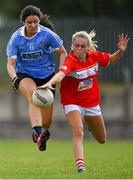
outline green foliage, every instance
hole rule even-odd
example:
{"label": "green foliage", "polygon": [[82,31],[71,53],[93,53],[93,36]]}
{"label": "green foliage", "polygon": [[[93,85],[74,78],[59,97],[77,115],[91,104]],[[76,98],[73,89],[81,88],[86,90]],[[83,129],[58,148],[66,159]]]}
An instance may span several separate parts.
{"label": "green foliage", "polygon": [[3,179],[64,179],[123,179],[133,179],[133,155],[132,151],[133,147],[133,142],[107,142],[106,144],[102,145],[95,142],[87,141],[84,144],[85,158],[87,166],[87,174],[80,174],[76,171],[72,149],[72,145],[70,141],[54,141],[50,140],[48,143],[48,149],[44,152],[39,152],[35,144],[30,141],[0,141],[0,178]]}
{"label": "green foliage", "polygon": [[133,1],[129,0],[70,0],[72,1],[66,0],[60,0],[62,1],[54,0],[28,0],[20,0],[22,1],[16,0],[11,1],[9,0],[0,0],[1,4],[0,9],[0,15],[9,18],[17,18],[19,15],[21,10],[26,6],[30,4],[34,5],[40,8],[44,12],[53,16],[71,16],[75,17],[80,16],[95,16],[97,17],[102,16],[121,17],[130,16],[128,15],[133,16],[133,10],[132,12],[133,5]]}

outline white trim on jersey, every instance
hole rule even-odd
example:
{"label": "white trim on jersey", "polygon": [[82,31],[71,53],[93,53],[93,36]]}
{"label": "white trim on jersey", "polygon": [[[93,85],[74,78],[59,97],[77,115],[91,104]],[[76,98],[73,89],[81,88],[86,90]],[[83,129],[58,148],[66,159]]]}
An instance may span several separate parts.
{"label": "white trim on jersey", "polygon": [[73,71],[69,73],[71,74],[67,75],[73,77],[77,79],[84,79],[91,76],[96,75],[96,74],[98,70],[98,63],[97,63],[91,67],[86,67],[88,68],[81,69],[77,71]]}
{"label": "white trim on jersey", "polygon": [[11,58],[16,59],[18,58],[16,57],[18,56],[14,55],[12,56],[11,57]]}
{"label": "white trim on jersey", "polygon": [[22,28],[21,26],[20,35],[28,39],[32,39],[35,35],[41,31],[40,27],[38,25],[38,29],[36,34],[31,37],[26,37],[25,34],[25,26],[23,26]]}

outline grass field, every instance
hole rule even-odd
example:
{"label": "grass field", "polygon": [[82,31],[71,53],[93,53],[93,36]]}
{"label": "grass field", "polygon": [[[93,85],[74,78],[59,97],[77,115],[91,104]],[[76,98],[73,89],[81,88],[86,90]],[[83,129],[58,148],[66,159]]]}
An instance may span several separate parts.
{"label": "grass field", "polygon": [[43,152],[39,152],[35,144],[30,141],[16,141],[10,140],[12,141],[0,141],[0,178],[3,179],[133,179],[133,142],[129,141],[113,142],[108,141],[105,145],[101,145],[96,142],[92,141],[85,141],[84,146],[85,158],[87,166],[87,174],[80,174],[76,171],[73,154],[71,142],[69,141],[57,141],[51,140],[48,142],[48,146],[47,151]]}

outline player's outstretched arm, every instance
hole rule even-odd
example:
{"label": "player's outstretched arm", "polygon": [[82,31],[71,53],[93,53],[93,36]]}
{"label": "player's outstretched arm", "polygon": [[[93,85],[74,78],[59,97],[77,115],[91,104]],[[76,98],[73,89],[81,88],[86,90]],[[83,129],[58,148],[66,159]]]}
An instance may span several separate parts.
{"label": "player's outstretched arm", "polygon": [[41,89],[48,88],[53,90],[55,89],[51,86],[53,85],[60,82],[65,76],[66,75],[62,72],[60,71],[54,75],[50,80],[51,81],[49,81],[45,84],[36,88]]}
{"label": "player's outstretched arm", "polygon": [[111,55],[110,62],[112,64],[116,63],[121,57],[126,49],[128,44],[129,39],[127,35],[124,35],[123,33],[119,35],[118,43],[117,44],[118,50],[114,53]]}

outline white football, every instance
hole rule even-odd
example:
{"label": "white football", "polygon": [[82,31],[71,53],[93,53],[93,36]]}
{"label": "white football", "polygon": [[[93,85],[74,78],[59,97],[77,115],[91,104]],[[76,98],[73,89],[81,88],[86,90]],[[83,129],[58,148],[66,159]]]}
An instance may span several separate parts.
{"label": "white football", "polygon": [[44,89],[37,89],[37,90],[33,92],[32,97],[32,99],[33,103],[39,107],[46,107],[50,106],[53,102],[54,101],[54,97],[52,91],[50,89],[46,88]]}

